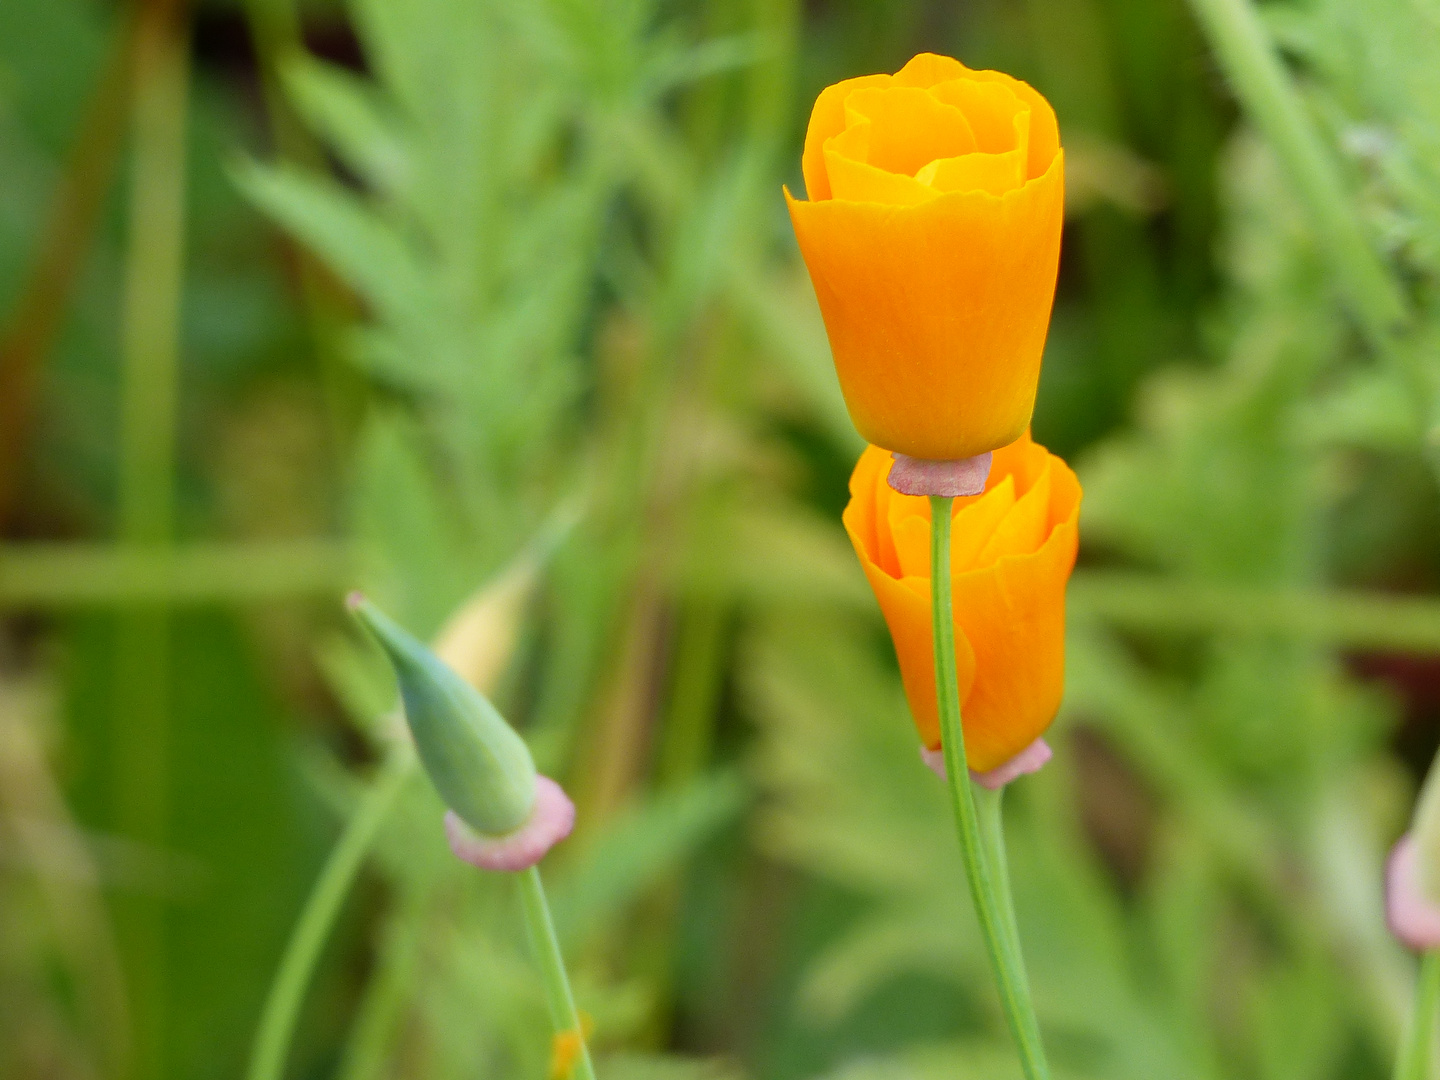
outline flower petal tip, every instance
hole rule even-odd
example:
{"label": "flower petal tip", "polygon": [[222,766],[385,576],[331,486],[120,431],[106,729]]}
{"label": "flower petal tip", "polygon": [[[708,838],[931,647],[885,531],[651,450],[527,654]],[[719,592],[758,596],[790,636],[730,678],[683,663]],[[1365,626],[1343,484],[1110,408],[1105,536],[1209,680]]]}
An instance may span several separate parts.
{"label": "flower petal tip", "polygon": [[892,489],[903,494],[919,496],[931,495],[949,497],[973,496],[984,492],[992,461],[992,453],[987,451],[976,456],[954,460],[932,460],[912,457],[896,452],[891,453],[894,463],[888,472],[887,481]]}
{"label": "flower petal tip", "polygon": [[[1022,751],[996,768],[983,772],[971,771],[972,780],[990,790],[997,790],[1021,776],[1036,772],[1051,759],[1054,753],[1043,738],[1038,738]],[[922,762],[942,779],[947,777],[942,749],[929,749],[921,747]]]}
{"label": "flower petal tip", "polygon": [[452,810],[445,815],[445,830],[452,852],[460,859],[480,869],[505,872],[516,872],[535,866],[556,843],[566,838],[574,828],[575,806],[557,782],[537,774],[535,806],[530,818],[514,832],[498,837],[481,836],[468,826]]}
{"label": "flower petal tip", "polygon": [[1406,833],[1395,845],[1387,862],[1385,876],[1385,903],[1387,924],[1395,937],[1410,948],[1419,951],[1440,947],[1440,906],[1425,897],[1421,889],[1417,863],[1417,849],[1411,834]]}

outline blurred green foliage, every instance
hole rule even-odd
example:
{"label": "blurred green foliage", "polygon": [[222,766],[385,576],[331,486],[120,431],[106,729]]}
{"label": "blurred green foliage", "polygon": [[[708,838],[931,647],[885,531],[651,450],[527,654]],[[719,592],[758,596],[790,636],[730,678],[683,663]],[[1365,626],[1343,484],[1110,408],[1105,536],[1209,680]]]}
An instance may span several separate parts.
{"label": "blurred green foliage", "polygon": [[[417,634],[480,626],[466,653],[547,771],[576,795],[581,825],[544,866],[602,1074],[620,1080],[1015,1076],[939,789],[919,762],[888,640],[837,521],[856,443],[778,191],[795,188],[807,106],[825,84],[934,50],[1026,77],[1055,103],[1067,149],[1069,220],[1035,434],[1077,463],[1087,492],[1055,763],[1014,788],[1009,827],[1020,923],[1057,1078],[1345,1080],[1387,1076],[1415,973],[1380,916],[1380,865],[1438,737],[1434,652],[1440,605],[1388,596],[1438,585],[1435,410],[1440,357],[1440,11],[1431,0],[1277,0],[1259,9],[1346,217],[1407,314],[1377,337],[1256,86],[1213,30],[1240,0],[894,0],[713,0],[402,0],[201,2],[183,14],[184,161],[133,140],[125,74],[143,83],[154,54],[127,46],[167,5],[18,0],[0,5],[0,381],[8,396],[0,473],[0,1077],[240,1077],[288,934],[318,879],[337,885],[285,1075],[350,1079],[548,1076],[549,1026],[509,881],[458,865],[440,836],[440,805],[394,741],[393,692],[380,659],[340,616],[340,587],[359,583]],[[134,229],[130,184],[148,168],[183,185],[183,250],[175,469],[139,481],[176,492],[173,529],[116,554],[126,503],[122,303],[165,305],[164,282],[126,272],[157,238]],[[160,816],[147,833],[126,816],[138,799]]]}

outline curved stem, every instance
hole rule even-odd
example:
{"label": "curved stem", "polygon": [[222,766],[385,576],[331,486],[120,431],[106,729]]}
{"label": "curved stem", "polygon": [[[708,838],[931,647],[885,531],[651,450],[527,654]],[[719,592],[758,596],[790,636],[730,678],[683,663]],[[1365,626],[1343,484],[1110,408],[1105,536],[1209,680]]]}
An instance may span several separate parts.
{"label": "curved stem", "polygon": [[[1002,903],[1002,895],[1008,896],[1008,885],[1000,886],[987,853],[970,781],[963,738],[956,668],[950,566],[951,497],[931,496],[931,553],[932,617],[938,706],[947,778],[970,892],[998,986],[1003,1011],[1015,1041],[1026,1080],[1048,1080],[1049,1072],[1025,975],[1008,903]],[[995,824],[990,831],[998,829],[998,800],[993,801]]]}
{"label": "curved stem", "polygon": [[1428,1080],[1431,1074],[1430,1065],[1437,1011],[1440,1007],[1440,950],[1428,950],[1423,954],[1416,989],[1413,1011],[1397,1057],[1394,1080]]}
{"label": "curved stem", "polygon": [[281,1080],[295,1025],[315,964],[358,871],[390,809],[414,769],[414,755],[407,750],[395,750],[355,810],[329,856],[293,930],[266,999],[246,1075],[247,1080]]}
{"label": "curved stem", "polygon": [[540,967],[551,1019],[557,1033],[573,1032],[579,1037],[579,1054],[568,1080],[596,1080],[585,1035],[575,1003],[538,868],[533,866],[517,874],[525,917],[536,961]]}

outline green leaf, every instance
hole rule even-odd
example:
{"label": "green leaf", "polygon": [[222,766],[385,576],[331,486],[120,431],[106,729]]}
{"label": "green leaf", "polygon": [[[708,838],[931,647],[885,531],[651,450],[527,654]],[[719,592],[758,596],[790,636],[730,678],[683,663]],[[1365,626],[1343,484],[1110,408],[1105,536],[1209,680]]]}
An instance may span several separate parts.
{"label": "green leaf", "polygon": [[[232,169],[235,182],[254,203],[316,253],[385,320],[413,332],[415,343],[429,339],[435,311],[433,291],[424,268],[400,232],[365,205],[360,198],[334,181],[324,179],[288,166],[269,166],[244,161]],[[411,360],[422,365],[431,358],[419,355]]]}
{"label": "green leaf", "polygon": [[342,68],[298,54],[287,61],[281,71],[287,93],[305,120],[331,147],[342,161],[371,187],[392,197],[401,198],[414,186],[414,162],[403,132],[371,84]]}

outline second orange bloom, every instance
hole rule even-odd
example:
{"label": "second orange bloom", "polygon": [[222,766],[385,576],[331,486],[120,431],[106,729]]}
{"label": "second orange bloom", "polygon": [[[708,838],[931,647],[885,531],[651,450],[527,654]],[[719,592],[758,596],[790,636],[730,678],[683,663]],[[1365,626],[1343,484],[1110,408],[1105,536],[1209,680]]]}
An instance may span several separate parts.
{"label": "second orange bloom", "polygon": [[[968,764],[977,773],[991,770],[1018,754],[1046,730],[1058,710],[1063,686],[1064,593],[1077,551],[1080,484],[1066,463],[1025,436],[996,452],[984,494],[955,500],[951,556],[957,668]],[[843,521],[892,633],[908,702],[924,746],[937,750],[941,743],[935,684],[930,588],[930,500],[896,493],[885,482],[891,455],[870,445],[856,465]]]}

